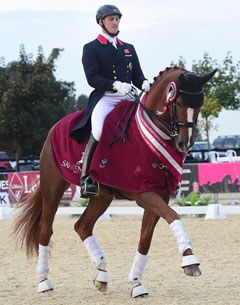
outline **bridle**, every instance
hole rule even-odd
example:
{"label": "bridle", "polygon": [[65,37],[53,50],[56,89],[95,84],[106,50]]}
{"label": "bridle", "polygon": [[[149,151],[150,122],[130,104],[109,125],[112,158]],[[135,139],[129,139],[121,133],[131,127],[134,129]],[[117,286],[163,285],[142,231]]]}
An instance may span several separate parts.
{"label": "bridle", "polygon": [[[166,130],[171,137],[176,137],[179,133],[179,128],[195,128],[197,123],[197,117],[194,122],[179,122],[177,118],[176,111],[177,104],[178,98],[181,95],[197,96],[203,93],[203,91],[196,92],[186,91],[178,88],[176,82],[173,81],[169,83],[166,89],[166,96],[165,100],[164,105],[161,111],[157,111],[155,112],[146,106],[141,102],[141,98],[143,93],[143,91],[138,95],[135,87],[130,93],[134,99],[134,101],[142,107],[150,117],[156,119],[159,124]],[[171,114],[171,120],[170,124],[166,123],[160,116],[167,111],[170,110]]]}

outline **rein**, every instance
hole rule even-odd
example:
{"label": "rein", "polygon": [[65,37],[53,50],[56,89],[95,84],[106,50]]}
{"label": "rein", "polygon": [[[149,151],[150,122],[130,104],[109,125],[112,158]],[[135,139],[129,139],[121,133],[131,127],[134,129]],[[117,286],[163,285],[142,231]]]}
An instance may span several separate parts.
{"label": "rein", "polygon": [[[128,94],[133,98],[134,98],[134,102],[141,106],[146,112],[150,117],[152,117],[157,120],[160,125],[168,132],[171,137],[175,137],[178,136],[178,131],[180,127],[189,128],[195,128],[197,119],[195,122],[179,122],[177,121],[176,110],[176,103],[179,91],[181,94],[194,95],[198,95],[202,93],[202,91],[195,93],[197,92],[190,92],[184,91],[179,89],[177,93],[177,88],[175,83],[171,82],[168,87],[167,90],[167,95],[163,109],[161,112],[155,112],[150,109],[144,105],[141,101],[142,94],[145,92],[143,91],[142,90],[138,96],[136,89],[133,87],[132,91]],[[166,122],[159,117],[159,115],[165,113],[171,104],[172,104],[171,111],[171,124],[166,123]]]}
{"label": "rein", "polygon": [[141,106],[146,112],[150,117],[154,117],[160,124],[161,125],[165,128],[172,137],[177,136],[177,133],[175,136],[175,132],[173,135],[172,133],[172,126],[168,124],[160,118],[159,118],[158,114],[147,107],[141,102],[141,98],[144,92],[145,91],[141,91],[139,95],[135,92],[137,92],[135,88],[133,88],[133,90],[129,93],[129,97],[130,96],[134,98],[134,103],[135,103]]}
{"label": "rein", "polygon": [[[133,88],[133,90],[128,95],[134,98],[134,102],[142,107],[150,117],[154,117],[160,124],[169,134],[172,137],[174,137],[178,135],[178,129],[176,129],[176,122],[174,125],[174,122],[171,122],[171,125],[170,125],[160,118],[158,114],[147,107],[141,102],[141,98],[144,92],[145,91],[141,91],[139,95],[135,92],[137,92],[135,88]],[[174,119],[176,117],[175,113],[174,115]],[[184,124],[183,122],[182,124]]]}
{"label": "rein", "polygon": [[[178,136],[179,132],[179,128],[195,128],[197,120],[196,118],[195,122],[178,122],[176,113],[176,109],[177,99],[180,94],[192,96],[196,96],[201,94],[204,92],[201,90],[197,92],[186,91],[179,88],[178,87],[175,81],[171,81],[168,85],[166,89],[166,98],[163,106],[161,111],[153,111],[145,105],[141,100],[142,94],[143,96],[144,91],[142,91],[138,95],[136,88],[132,86],[132,88],[128,95],[133,100],[133,104],[127,108],[123,116],[118,122],[116,126],[109,146],[111,146],[114,142],[120,138],[122,143],[125,143],[126,133],[129,125],[136,108],[136,105],[140,105],[148,115],[151,119],[155,119],[165,130],[171,138]],[[171,114],[171,123],[169,124],[162,119],[161,119],[160,115],[164,114],[170,107]],[[121,135],[117,137],[117,130],[120,129],[120,125],[123,121],[123,117],[127,117],[126,122],[122,129]]]}

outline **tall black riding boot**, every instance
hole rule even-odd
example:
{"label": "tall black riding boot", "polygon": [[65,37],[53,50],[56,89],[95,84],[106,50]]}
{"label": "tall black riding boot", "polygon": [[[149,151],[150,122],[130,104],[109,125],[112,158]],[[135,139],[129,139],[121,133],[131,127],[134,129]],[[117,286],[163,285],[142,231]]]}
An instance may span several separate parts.
{"label": "tall black riding boot", "polygon": [[97,145],[98,141],[96,141],[92,134],[91,134],[87,144],[85,150],[83,157],[83,160],[81,174],[80,182],[81,196],[85,198],[86,198],[99,195],[99,186],[97,182],[92,179],[88,176],[89,172],[89,170],[93,154]]}

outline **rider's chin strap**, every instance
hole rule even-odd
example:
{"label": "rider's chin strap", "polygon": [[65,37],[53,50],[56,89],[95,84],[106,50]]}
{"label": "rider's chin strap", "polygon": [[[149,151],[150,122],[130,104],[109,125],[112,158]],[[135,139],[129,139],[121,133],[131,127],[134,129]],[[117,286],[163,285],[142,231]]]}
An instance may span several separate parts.
{"label": "rider's chin strap", "polygon": [[178,95],[177,85],[176,82],[173,81],[169,83],[166,89],[166,97],[164,105],[161,111],[156,111],[157,116],[158,115],[161,115],[165,113],[167,110],[170,104],[176,100]]}

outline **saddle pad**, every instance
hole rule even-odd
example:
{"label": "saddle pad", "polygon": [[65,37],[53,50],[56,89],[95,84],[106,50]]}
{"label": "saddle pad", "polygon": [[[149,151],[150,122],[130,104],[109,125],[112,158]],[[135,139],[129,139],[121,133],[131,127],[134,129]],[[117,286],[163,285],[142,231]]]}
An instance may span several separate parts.
{"label": "saddle pad", "polygon": [[[172,194],[176,188],[179,180],[166,169],[157,157],[146,144],[140,135],[136,123],[134,113],[126,131],[125,143],[122,143],[121,136],[122,130],[126,123],[128,117],[131,110],[132,102],[124,101],[115,107],[105,120],[102,136],[96,148],[92,161],[90,169],[90,176],[103,184],[113,188],[128,191],[140,192],[149,191],[160,192],[168,190]],[[52,145],[54,157],[58,168],[63,178],[71,183],[79,184],[81,165],[80,161],[87,141],[79,144],[70,138],[69,134],[72,129],[82,118],[83,112],[78,111],[66,116],[55,125],[52,130]],[[121,119],[120,128],[115,128]],[[112,142],[113,136],[117,141]]]}
{"label": "saddle pad", "polygon": [[80,122],[83,116],[84,112],[82,111],[77,111],[67,115],[57,123],[54,126],[51,131],[51,144],[55,163],[62,177],[67,181],[76,185],[79,185],[80,180],[81,166],[80,161],[82,157],[83,152],[85,148],[87,140],[79,144],[74,140],[70,137],[70,133],[73,128]]}

